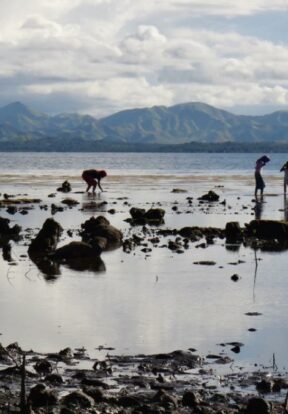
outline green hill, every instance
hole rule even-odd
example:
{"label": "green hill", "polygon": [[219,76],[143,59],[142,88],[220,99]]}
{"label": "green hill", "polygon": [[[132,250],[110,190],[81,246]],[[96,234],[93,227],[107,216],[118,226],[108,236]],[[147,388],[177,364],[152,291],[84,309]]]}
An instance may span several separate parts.
{"label": "green hill", "polygon": [[242,143],[249,144],[265,143],[269,144],[278,143],[288,143],[288,111],[280,111],[262,116],[240,116],[202,103],[196,102],[181,104],[169,107],[159,106],[121,111],[112,115],[98,120],[89,115],[71,114],[60,114],[52,116],[32,110],[20,102],[16,102],[0,108],[0,149],[10,148],[17,149],[17,143],[23,150],[23,143],[28,142],[30,147],[37,143],[37,150],[42,146],[45,151],[53,145],[56,150],[70,144],[71,148],[81,150],[85,142],[89,143],[98,142],[101,148],[118,148],[131,146],[137,150],[138,146],[169,145],[180,145],[185,149],[189,143],[214,144]]}

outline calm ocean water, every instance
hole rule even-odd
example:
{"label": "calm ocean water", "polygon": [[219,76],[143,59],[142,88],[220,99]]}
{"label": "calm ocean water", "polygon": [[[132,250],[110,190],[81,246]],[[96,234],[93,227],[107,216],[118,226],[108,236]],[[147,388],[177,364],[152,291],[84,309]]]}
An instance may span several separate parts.
{"label": "calm ocean water", "polygon": [[[160,173],[165,174],[228,174],[232,173],[251,174],[255,164],[255,160],[264,154],[225,154],[221,153],[217,154],[197,153],[184,154],[142,153],[24,153],[0,153],[0,173],[33,174],[41,175],[46,174],[58,174],[64,172],[72,176],[77,176],[84,169],[94,168],[99,169],[105,169],[111,174],[156,174]],[[288,158],[288,154],[271,154],[271,161],[265,168],[266,171],[272,173],[279,172],[279,169]]]}

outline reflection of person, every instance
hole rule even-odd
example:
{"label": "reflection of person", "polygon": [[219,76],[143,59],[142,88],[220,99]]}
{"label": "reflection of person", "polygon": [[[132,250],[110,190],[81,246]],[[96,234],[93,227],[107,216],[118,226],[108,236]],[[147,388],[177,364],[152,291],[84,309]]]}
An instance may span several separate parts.
{"label": "reflection of person", "polygon": [[263,209],[263,205],[264,199],[262,195],[259,199],[257,197],[255,207],[254,209],[255,213],[255,218],[256,220],[260,220],[262,217]]}
{"label": "reflection of person", "polygon": [[255,172],[255,196],[257,196],[257,191],[260,190],[260,194],[262,195],[265,187],[265,184],[261,174],[262,166],[263,168],[266,164],[266,163],[270,161],[270,158],[265,155],[264,155],[256,161]]}
{"label": "reflection of person", "polygon": [[280,172],[284,172],[284,194],[286,194],[287,187],[288,183],[288,161],[281,167]]}
{"label": "reflection of person", "polygon": [[288,202],[287,204],[286,192],[284,195],[284,221],[288,221]]}
{"label": "reflection of person", "polygon": [[87,187],[86,192],[90,192],[89,191],[92,186],[92,192],[95,193],[96,186],[98,185],[101,191],[103,191],[102,187],[100,182],[102,178],[106,177],[107,175],[106,171],[102,170],[98,170],[90,169],[92,170],[87,170],[83,171],[82,176],[83,180],[87,183]]}

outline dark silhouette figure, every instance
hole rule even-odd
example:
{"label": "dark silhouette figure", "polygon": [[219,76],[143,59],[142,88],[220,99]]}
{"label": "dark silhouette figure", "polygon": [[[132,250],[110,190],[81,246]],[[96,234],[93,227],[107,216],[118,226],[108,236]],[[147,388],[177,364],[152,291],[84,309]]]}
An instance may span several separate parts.
{"label": "dark silhouette figure", "polygon": [[89,191],[92,186],[92,193],[96,193],[95,192],[97,186],[97,184],[102,192],[103,190],[103,189],[100,182],[102,178],[106,177],[107,175],[106,171],[102,170],[98,170],[90,169],[92,170],[87,170],[83,171],[82,175],[82,179],[87,183],[87,187],[86,192],[90,192]]}

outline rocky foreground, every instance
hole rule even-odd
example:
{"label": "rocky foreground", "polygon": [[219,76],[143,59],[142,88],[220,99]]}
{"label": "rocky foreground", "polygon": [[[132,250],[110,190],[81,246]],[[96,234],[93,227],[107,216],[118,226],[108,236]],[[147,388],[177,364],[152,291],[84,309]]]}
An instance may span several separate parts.
{"label": "rocky foreground", "polygon": [[[166,354],[127,356],[113,356],[113,349],[100,347],[104,357],[100,359],[90,359],[84,349],[77,349],[73,351],[69,348],[63,349],[59,353],[43,354],[22,351],[18,344],[14,343],[6,347],[0,346],[0,413],[49,413],[53,414],[92,413],[121,413],[146,414],[175,413],[184,414],[189,413],[218,414],[231,413],[262,414],[287,412],[288,408],[287,400],[288,378],[270,368],[273,374],[262,371],[250,373],[239,370],[233,371],[232,360],[224,355],[208,355],[204,358],[197,355],[193,349],[186,351],[179,350]],[[218,375],[218,367],[223,367],[223,363],[231,367],[226,375]],[[225,344],[236,349],[242,344]]]}

